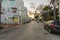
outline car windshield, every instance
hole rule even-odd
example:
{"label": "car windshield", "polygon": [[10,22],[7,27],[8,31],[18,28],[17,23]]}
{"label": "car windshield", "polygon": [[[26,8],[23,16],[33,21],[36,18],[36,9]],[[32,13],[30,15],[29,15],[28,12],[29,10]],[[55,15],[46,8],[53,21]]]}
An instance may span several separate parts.
{"label": "car windshield", "polygon": [[56,25],[60,25],[60,21],[54,21],[53,23]]}

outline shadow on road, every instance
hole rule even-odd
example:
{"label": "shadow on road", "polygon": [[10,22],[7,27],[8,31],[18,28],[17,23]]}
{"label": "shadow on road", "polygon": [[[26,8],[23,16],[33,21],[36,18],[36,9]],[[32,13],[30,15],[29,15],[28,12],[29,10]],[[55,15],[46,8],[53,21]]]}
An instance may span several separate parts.
{"label": "shadow on road", "polygon": [[59,35],[60,37],[60,33],[53,33],[53,35]]}

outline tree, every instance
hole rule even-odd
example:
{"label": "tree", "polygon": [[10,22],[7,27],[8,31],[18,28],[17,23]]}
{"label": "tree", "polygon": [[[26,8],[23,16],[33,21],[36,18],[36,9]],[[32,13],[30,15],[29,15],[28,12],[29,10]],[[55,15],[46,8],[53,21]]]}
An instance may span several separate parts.
{"label": "tree", "polygon": [[49,5],[47,7],[46,5],[43,9],[43,11],[46,11],[43,13],[43,17],[44,21],[48,21],[54,18],[52,17],[53,15],[52,16],[53,13],[52,7],[49,6]]}
{"label": "tree", "polygon": [[57,4],[59,0],[52,0],[50,1],[50,5],[51,4],[55,3],[53,2],[56,1]]}
{"label": "tree", "polygon": [[37,21],[39,17],[39,14],[37,12],[36,10],[34,16]]}
{"label": "tree", "polygon": [[[54,6],[54,18],[55,20],[57,16],[56,15],[59,9],[59,2],[58,1],[60,0],[51,0],[50,3],[51,4]],[[56,6],[55,6],[57,3],[58,8],[56,10]]]}
{"label": "tree", "polygon": [[43,11],[47,11],[53,9],[49,6],[45,6],[43,9]]}
{"label": "tree", "polygon": [[37,12],[39,10],[42,10],[42,4],[39,4],[36,8]]}
{"label": "tree", "polygon": [[54,2],[54,0],[51,0],[50,3],[51,4],[55,3]]}
{"label": "tree", "polygon": [[51,0],[50,3],[50,4],[54,4],[54,1],[58,6],[59,8],[59,0]]}

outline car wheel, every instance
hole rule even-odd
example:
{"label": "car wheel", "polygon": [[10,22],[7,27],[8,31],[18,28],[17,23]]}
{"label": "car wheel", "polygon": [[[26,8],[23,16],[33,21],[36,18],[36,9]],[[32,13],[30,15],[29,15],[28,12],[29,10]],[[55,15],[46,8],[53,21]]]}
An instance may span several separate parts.
{"label": "car wheel", "polygon": [[48,33],[53,33],[53,31],[50,27],[48,31],[50,32]]}

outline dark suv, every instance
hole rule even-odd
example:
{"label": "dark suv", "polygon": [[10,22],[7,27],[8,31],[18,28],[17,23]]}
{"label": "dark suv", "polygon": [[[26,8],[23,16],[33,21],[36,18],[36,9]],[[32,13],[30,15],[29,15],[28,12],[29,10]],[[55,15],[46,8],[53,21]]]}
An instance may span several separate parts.
{"label": "dark suv", "polygon": [[48,22],[44,24],[44,29],[47,29],[51,34],[53,32],[60,33],[60,21],[56,20],[54,21]]}

